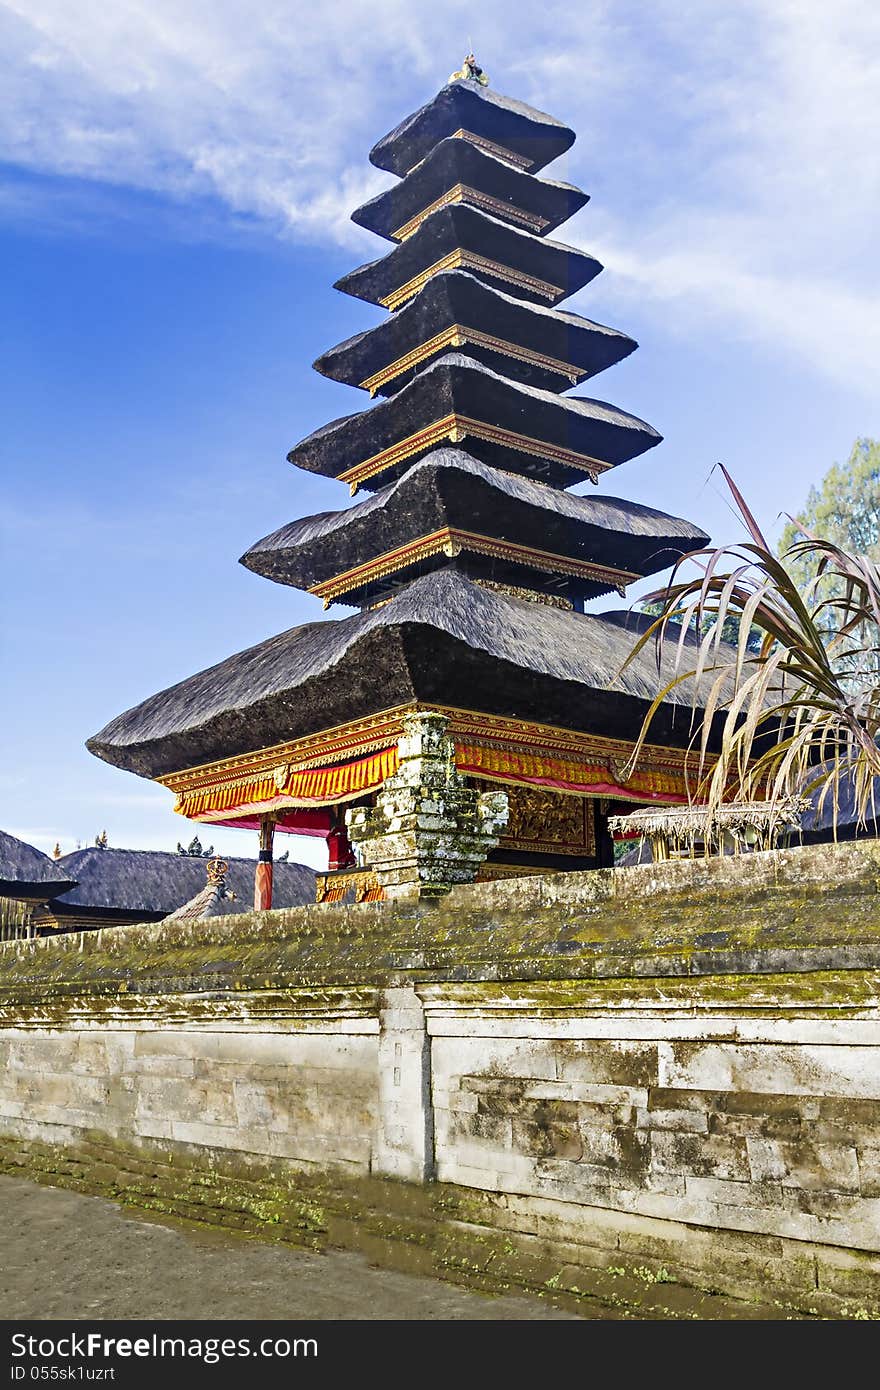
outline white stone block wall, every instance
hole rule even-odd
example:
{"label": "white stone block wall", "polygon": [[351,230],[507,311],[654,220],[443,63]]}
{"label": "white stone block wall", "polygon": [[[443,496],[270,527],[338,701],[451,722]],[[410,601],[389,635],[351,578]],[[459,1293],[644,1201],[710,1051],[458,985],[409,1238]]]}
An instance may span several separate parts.
{"label": "white stone block wall", "polygon": [[[516,1197],[565,1203],[585,1230],[595,1221],[629,1217],[880,1253],[880,1016],[876,1007],[831,1011],[769,1004],[764,985],[761,1010],[700,1005],[700,982],[691,983],[691,1005],[660,1008],[634,985],[630,998],[601,1008],[589,983],[542,984],[539,1001],[521,984],[500,995],[493,985],[411,982],[376,992],[372,1016],[342,1017],[332,1011],[248,1023],[247,1014],[260,1014],[260,994],[238,1000],[238,1021],[204,1010],[197,1027],[146,1019],[136,1002],[105,1026],[80,1016],[65,1025],[0,1028],[0,1134],[72,1145],[92,1132],[125,1142],[161,1144],[285,1161],[306,1170],[446,1182]],[[560,1009],[547,1008],[558,988]]]}
{"label": "white stone block wall", "polygon": [[656,1015],[640,1019],[636,1010],[619,1017],[616,1037],[607,1035],[606,1020],[584,1016],[552,1021],[518,1016],[516,1036],[507,1035],[496,1013],[478,1017],[472,1005],[457,1020],[438,992],[429,1006],[437,1177],[442,1181],[660,1220],[880,1252],[880,1022],[875,1019],[787,1021],[785,1043],[778,1042],[775,1016],[751,1024],[743,1041],[737,1016],[665,1021],[659,1038]]}
{"label": "white stone block wall", "polygon": [[375,1021],[358,1022],[356,1031],[254,1031],[244,1027],[228,1030],[207,1024],[194,1029],[114,1026],[45,1031],[7,1029],[0,1031],[0,1132],[22,1138],[72,1145],[89,1133],[105,1134],[118,1141],[140,1143],[153,1141],[289,1161],[298,1167],[363,1174],[370,1171],[376,1129],[378,1027]]}

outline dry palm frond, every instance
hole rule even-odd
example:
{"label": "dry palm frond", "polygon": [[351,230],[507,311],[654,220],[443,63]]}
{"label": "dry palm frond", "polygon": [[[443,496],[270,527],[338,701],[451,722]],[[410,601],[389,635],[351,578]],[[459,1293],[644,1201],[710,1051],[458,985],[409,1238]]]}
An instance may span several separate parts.
{"label": "dry palm frond", "polygon": [[[731,478],[721,467],[751,539],[741,544],[697,551],[678,563],[666,588],[649,597],[661,610],[633,647],[630,661],[649,643],[680,633],[676,673],[652,701],[633,759],[634,764],[658,707],[682,684],[692,681],[693,749],[698,778],[697,797],[711,809],[730,799],[780,801],[788,796],[819,793],[819,808],[830,797],[836,826],[838,789],[842,778],[851,778],[857,817],[864,822],[880,766],[880,569],[875,562],[805,532],[781,560],[775,556]],[[784,563],[787,556],[810,562],[815,578],[801,589]],[[739,632],[734,650],[721,640],[724,628]],[[681,579],[682,564],[693,563],[699,572],[692,578]],[[756,628],[761,643],[750,651],[749,637]],[[698,643],[684,641],[693,632],[703,634]]]}

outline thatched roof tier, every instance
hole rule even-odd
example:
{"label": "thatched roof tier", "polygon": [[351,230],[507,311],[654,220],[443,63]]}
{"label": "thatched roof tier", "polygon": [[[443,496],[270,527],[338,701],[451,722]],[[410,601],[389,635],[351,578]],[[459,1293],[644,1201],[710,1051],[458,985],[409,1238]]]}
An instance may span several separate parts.
{"label": "thatched roof tier", "polygon": [[659,443],[662,437],[648,424],[606,403],[583,397],[567,397],[514,383],[461,353],[448,353],[427,366],[393,397],[365,411],[338,419],[312,433],[289,452],[288,461],[304,469],[372,490],[393,480],[415,460],[445,442],[467,442],[467,452],[490,464],[565,487],[633,458]]}
{"label": "thatched roof tier", "polygon": [[[174,912],[205,889],[207,859],[163,851],[86,848],[65,856],[59,861],[76,881],[76,887],[52,901],[52,913],[60,918],[79,915],[86,911],[132,913],[142,911],[150,917]],[[280,908],[298,906],[314,901],[314,871],[303,864],[275,861],[273,876],[273,905]],[[228,859],[227,887],[235,893],[237,902],[222,898],[216,909],[223,914],[246,910],[253,901],[256,861],[248,858]]]}
{"label": "thatched roof tier", "polygon": [[[615,738],[634,738],[660,682],[672,678],[676,643],[667,642],[658,674],[655,649],[644,651],[622,671],[633,641],[620,626],[593,615],[559,610],[484,589],[454,573],[436,573],[416,580],[384,605],[335,622],[322,622],[295,628],[236,655],[164,691],[111,721],[87,746],[98,757],[146,777],[155,777],[273,746],[405,704],[450,705],[518,719],[531,719]],[[655,716],[651,738],[677,748],[688,745],[691,689],[684,683]]]}
{"label": "thatched roof tier", "polygon": [[0,896],[12,898],[45,900],[74,886],[75,876],[59,867],[59,863],[29,844],[6,832],[0,830]]}
{"label": "thatched roof tier", "polygon": [[428,569],[455,568],[473,576],[552,591],[576,600],[611,590],[626,579],[579,576],[549,567],[528,570],[500,552],[493,555],[464,545],[457,555],[446,554],[440,544],[421,561],[412,546],[418,539],[448,531],[497,538],[509,544],[631,574],[646,575],[667,567],[684,553],[702,547],[709,539],[697,526],[638,504],[600,495],[581,497],[490,467],[460,450],[448,448],[432,451],[394,483],[349,508],[305,518],[282,527],[253,546],[240,560],[246,567],[277,582],[312,590],[379,557],[403,552],[382,574],[364,577],[343,589],[345,603],[371,604]]}
{"label": "thatched roof tier", "polygon": [[359,207],[352,215],[353,222],[392,241],[404,241],[432,211],[446,203],[466,202],[514,225],[541,236],[552,231],[586,204],[589,196],[574,185],[535,177],[461,139],[449,138],[437,145],[425,159],[400,182]]}
{"label": "thatched roof tier", "polygon": [[498,152],[534,173],[566,151],[574,143],[575,133],[558,120],[532,107],[468,80],[459,80],[446,85],[428,102],[375,144],[368,157],[375,166],[401,176],[422,160],[438,142],[453,136],[500,147]]}
{"label": "thatched roof tier", "polygon": [[463,202],[443,206],[423,220],[415,232],[381,259],[370,262],[339,278],[334,287],[348,294],[394,310],[413,296],[432,275],[444,269],[461,267],[473,275],[526,301],[552,306],[579,290],[603,270],[600,262],[588,254],[512,226]]}
{"label": "thatched roof tier", "polygon": [[[835,778],[826,784],[824,780],[808,792],[809,806],[803,815],[802,826],[805,841],[830,840],[835,836],[840,839],[880,836],[880,776],[873,778],[864,818],[859,817],[854,771],[851,767],[841,766]],[[827,778],[833,771],[833,764],[826,763],[815,766],[807,778],[806,787],[811,781]]]}
{"label": "thatched roof tier", "polygon": [[463,347],[468,355],[513,380],[550,391],[563,391],[606,369],[634,351],[638,344],[625,334],[574,313],[531,304],[485,284],[464,270],[449,270],[432,277],[421,291],[405,306],[379,324],[328,350],[313,365],[319,373],[341,382],[387,396],[398,392],[426,363],[453,347]]}

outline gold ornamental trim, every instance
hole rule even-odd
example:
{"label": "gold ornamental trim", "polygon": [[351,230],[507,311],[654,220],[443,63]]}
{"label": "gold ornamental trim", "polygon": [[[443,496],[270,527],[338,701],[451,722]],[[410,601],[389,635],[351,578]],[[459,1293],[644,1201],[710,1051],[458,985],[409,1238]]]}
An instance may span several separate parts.
{"label": "gold ornamental trim", "polygon": [[349,484],[353,496],[361,483],[446,439],[455,445],[470,436],[540,458],[556,461],[583,473],[595,483],[599,474],[612,466],[607,462],[582,453],[461,415],[454,412],[339,474],[338,479]]}
{"label": "gold ornamental trim", "polygon": [[453,132],[452,138],[463,139],[518,169],[526,171],[532,168],[536,161],[513,151],[489,139],[462,128]]}
{"label": "gold ornamental trim", "polygon": [[391,238],[402,243],[415,232],[425,219],[441,208],[455,203],[466,202],[509,221],[519,222],[533,232],[539,233],[550,226],[549,220],[538,215],[519,208],[465,184],[457,183],[433,202],[391,233]]}
{"label": "gold ornamental trim", "polygon": [[[339,725],[307,737],[155,778],[175,794],[182,811],[199,821],[252,817],[263,809],[267,815],[280,808],[280,800],[308,791],[313,805],[317,796],[331,793],[339,799],[361,792],[374,777],[332,765],[360,761],[371,754],[387,755],[391,768],[406,714],[417,709],[433,710],[445,715],[464,771],[487,780],[522,785],[550,779],[558,795],[591,795],[583,786],[613,783],[615,798],[640,803],[687,799],[687,750],[644,745],[636,773],[625,783],[622,776],[635,745],[631,742],[448,706],[413,702],[387,709],[370,718]],[[330,780],[317,775],[322,767],[330,768]],[[376,763],[376,777],[387,768]]]}
{"label": "gold ornamental trim", "polygon": [[297,767],[292,764],[282,764],[271,773],[259,772],[250,777],[203,785],[179,793],[173,810],[188,818],[209,821],[245,816],[251,817],[259,811],[283,811],[295,807],[317,808],[355,799],[367,792],[377,789],[396,772],[398,765],[398,748],[396,742],[389,747],[333,765]]}
{"label": "gold ornamental trim", "polygon": [[316,875],[316,903],[339,902],[343,901],[349,892],[353,891],[355,903],[383,901],[386,895],[373,871],[365,869],[349,869]]}
{"label": "gold ornamental trim", "polygon": [[386,384],[447,347],[479,346],[516,360],[541,367],[564,377],[571,385],[575,385],[584,374],[580,367],[467,326],[454,324],[359,383],[360,387],[367,390],[372,398]]}
{"label": "gold ornamental trim", "polygon": [[[185,790],[211,780],[253,776],[256,771],[271,774],[283,763],[320,765],[385,747],[402,732],[404,715],[414,710],[433,710],[449,719],[449,732],[480,741],[490,740],[541,748],[578,757],[594,753],[601,759],[613,758],[622,766],[632,754],[634,743],[544,724],[446,705],[413,701],[386,709],[365,719],[347,722],[302,738],[160,776],[153,779],[173,792]],[[667,766],[683,770],[688,757],[687,750],[645,743],[639,765]]]}
{"label": "gold ornamental trim", "polygon": [[388,746],[399,738],[404,714],[417,707],[414,702],[383,711],[366,719],[348,722],[296,740],[281,743],[245,754],[214,761],[158,777],[156,781],[177,795],[210,784],[239,785],[263,775],[277,787],[276,770],[286,776],[287,767],[307,766],[314,768],[338,762],[347,757],[358,757]]}
{"label": "gold ornamental trim", "polygon": [[468,250],[456,249],[396,289],[380,299],[379,303],[390,310],[395,310],[419,292],[430,279],[446,270],[459,268],[479,270],[515,287],[528,290],[545,298],[552,303],[565,296],[565,289]]}
{"label": "gold ornamental trim", "polygon": [[376,581],[390,574],[443,552],[453,559],[463,550],[524,565],[554,574],[565,574],[607,583],[620,590],[640,577],[637,573],[551,552],[458,528],[444,527],[378,556],[332,578],[310,587],[309,592],[323,599],[326,607],[341,595]]}
{"label": "gold ornamental trim", "polygon": [[[549,751],[562,758],[569,757],[574,760],[595,758],[596,762],[604,762],[616,777],[621,773],[633,752],[635,742],[575,731],[538,722],[488,714],[459,707],[432,704],[430,708],[447,717],[449,733],[463,741],[479,743],[500,748],[507,746]],[[638,767],[653,769],[668,768],[684,773],[687,763],[693,761],[693,753],[689,756],[687,750],[644,743]]]}

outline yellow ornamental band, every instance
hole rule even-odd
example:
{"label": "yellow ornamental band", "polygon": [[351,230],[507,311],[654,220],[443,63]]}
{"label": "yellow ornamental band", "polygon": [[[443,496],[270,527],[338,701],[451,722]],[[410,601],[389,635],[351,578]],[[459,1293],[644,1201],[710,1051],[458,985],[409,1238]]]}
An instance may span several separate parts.
{"label": "yellow ornamental band", "polygon": [[358,384],[372,395],[398,376],[410,370],[447,347],[479,346],[500,354],[556,373],[565,378],[568,383],[575,385],[583,376],[582,370],[575,365],[469,327],[454,324]]}
{"label": "yellow ornamental band", "polygon": [[598,475],[612,466],[608,462],[544,441],[535,439],[463,415],[451,414],[339,474],[339,480],[348,483],[353,495],[361,483],[446,439],[455,445],[470,436],[543,459],[558,462],[584,474],[596,483]]}
{"label": "yellow ornamental band", "polygon": [[[177,795],[176,810],[189,818],[207,822],[283,812],[285,807],[339,804],[376,788],[397,768],[397,746],[406,712],[426,706],[412,703],[290,742],[157,778]],[[651,745],[644,746],[636,769],[627,776],[633,743],[532,722],[443,706],[429,706],[447,718],[460,770],[490,780],[528,785],[548,785],[560,796],[603,794],[602,787],[614,783],[616,797],[642,803],[660,799],[688,800],[688,755],[684,750]]]}
{"label": "yellow ornamental band", "polygon": [[554,303],[567,293],[563,288],[537,278],[471,251],[456,249],[378,301],[391,311],[397,309],[421,290],[432,277],[447,270],[456,269],[478,270],[517,288],[528,290]]}
{"label": "yellow ornamental band", "polygon": [[549,573],[569,575],[608,584],[620,590],[640,577],[637,573],[570,556],[565,556],[458,528],[445,527],[378,556],[332,578],[310,587],[309,592],[324,599],[326,605],[343,595],[440,553],[454,557],[463,550],[517,563]]}
{"label": "yellow ornamental band", "polygon": [[532,232],[539,233],[550,225],[549,220],[538,215],[516,207],[509,203],[482,192],[470,186],[459,183],[448,190],[432,203],[415,215],[391,234],[392,239],[402,242],[409,238],[427,217],[444,206],[464,202],[509,221],[520,223]]}

